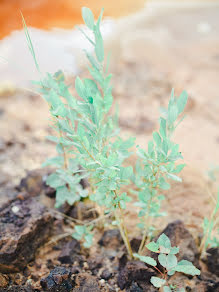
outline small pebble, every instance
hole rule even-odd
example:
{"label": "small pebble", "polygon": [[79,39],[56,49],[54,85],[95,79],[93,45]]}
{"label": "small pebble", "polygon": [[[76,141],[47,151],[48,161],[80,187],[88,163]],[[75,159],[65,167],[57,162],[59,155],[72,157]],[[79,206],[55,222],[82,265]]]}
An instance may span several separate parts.
{"label": "small pebble", "polygon": [[16,214],[17,213],[18,213],[20,209],[19,208],[18,206],[13,206],[12,208],[12,212]]}
{"label": "small pebble", "polygon": [[103,279],[102,278],[99,282],[102,287],[105,283],[105,280]]}
{"label": "small pebble", "polygon": [[89,267],[87,262],[84,262],[83,265],[84,269],[88,269]]}

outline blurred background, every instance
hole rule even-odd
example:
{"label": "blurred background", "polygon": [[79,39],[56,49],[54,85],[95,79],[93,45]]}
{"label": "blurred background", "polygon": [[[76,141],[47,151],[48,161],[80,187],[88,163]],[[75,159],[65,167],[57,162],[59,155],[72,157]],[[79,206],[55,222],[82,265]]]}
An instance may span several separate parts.
{"label": "blurred background", "polygon": [[167,104],[172,87],[178,96],[183,89],[189,92],[189,102],[186,110],[187,116],[176,132],[175,140],[179,143],[187,166],[183,173],[184,181],[180,188],[173,188],[168,204],[174,206],[169,214],[174,218],[174,214],[191,215],[186,217],[190,224],[195,220],[201,220],[209,198],[206,192],[203,176],[210,168],[219,165],[219,6],[219,1],[183,0],[179,1],[109,0],[94,1],[58,0],[0,0],[0,184],[2,195],[5,196],[6,189],[12,184],[18,183],[27,170],[39,168],[45,158],[54,154],[54,146],[44,138],[50,133],[48,106],[35,92],[29,80],[39,79],[25,39],[20,12],[24,15],[42,72],[54,72],[61,69],[65,72],[69,83],[74,84],[75,74],[86,75],[86,60],[80,49],[85,48],[90,49],[87,42],[79,31],[75,29],[75,25],[82,25],[81,7],[86,6],[92,9],[96,16],[104,6],[104,19],[101,29],[104,36],[106,51],[111,52],[111,70],[113,74],[114,97],[120,108],[120,126],[122,135],[134,135],[138,144],[145,148],[149,138],[158,125],[159,108]]}

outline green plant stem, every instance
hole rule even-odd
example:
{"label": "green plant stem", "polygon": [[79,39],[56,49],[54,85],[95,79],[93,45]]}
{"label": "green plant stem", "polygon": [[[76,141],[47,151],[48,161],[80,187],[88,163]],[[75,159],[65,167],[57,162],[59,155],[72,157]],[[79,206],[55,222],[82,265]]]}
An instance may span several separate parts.
{"label": "green plant stem", "polygon": [[132,250],[128,236],[127,230],[124,224],[124,215],[122,211],[121,207],[119,207],[120,212],[121,216],[122,217],[118,216],[118,215],[116,211],[115,212],[115,216],[118,223],[119,229],[124,242],[128,253],[131,259],[133,259],[133,254]]}
{"label": "green plant stem", "polygon": [[[139,248],[138,252],[140,255],[142,251],[147,237],[148,229],[148,225],[149,225],[148,223],[145,227],[142,240]],[[145,217],[145,221],[147,221],[149,217],[150,207],[152,200],[152,195],[148,203],[147,214]],[[157,172],[153,175],[156,176],[158,172]],[[151,188],[152,189],[153,189],[152,185]],[[155,188],[156,190],[156,187]]]}
{"label": "green plant stem", "polygon": [[200,254],[202,255],[207,247],[206,245],[206,241],[207,242],[209,237],[211,237],[211,231],[213,230],[210,230],[210,226],[212,222],[214,222],[215,213],[215,209],[214,209],[211,215],[207,231],[201,242],[199,252],[200,250]]}
{"label": "green plant stem", "polygon": [[[148,230],[147,225],[144,230],[143,237],[139,248],[138,253],[141,254],[143,248],[146,240]],[[148,213],[145,219],[146,220],[147,220],[149,216],[148,217]]]}

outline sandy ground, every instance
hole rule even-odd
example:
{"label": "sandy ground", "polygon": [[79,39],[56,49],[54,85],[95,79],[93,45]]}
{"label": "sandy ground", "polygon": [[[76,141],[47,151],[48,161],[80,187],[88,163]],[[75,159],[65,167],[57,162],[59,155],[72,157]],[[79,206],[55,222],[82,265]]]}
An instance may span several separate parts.
{"label": "sandy ground", "polygon": [[[146,9],[135,15],[117,22],[114,35],[106,44],[107,50],[112,50],[111,69],[114,75],[114,97],[120,108],[120,122],[122,135],[131,135],[136,137],[137,144],[146,147],[149,138],[158,125],[159,107],[167,104],[171,89],[173,86],[177,95],[184,89],[188,91],[190,99],[186,111],[188,115],[176,132],[175,139],[179,144],[187,165],[183,173],[183,184],[174,184],[168,195],[164,206],[169,212],[168,221],[175,219],[183,219],[190,228],[200,228],[203,217],[211,210],[211,200],[207,188],[206,173],[211,165],[219,165],[219,91],[218,80],[219,58],[219,9],[217,5],[209,6],[162,10]],[[7,89],[1,88],[0,100],[0,174],[1,200],[6,200],[6,192],[5,187],[18,182],[24,175],[26,170],[40,167],[45,158],[54,154],[54,148],[52,144],[46,141],[45,137],[50,131],[48,124],[48,108],[46,103],[38,96],[22,90],[11,88]]]}

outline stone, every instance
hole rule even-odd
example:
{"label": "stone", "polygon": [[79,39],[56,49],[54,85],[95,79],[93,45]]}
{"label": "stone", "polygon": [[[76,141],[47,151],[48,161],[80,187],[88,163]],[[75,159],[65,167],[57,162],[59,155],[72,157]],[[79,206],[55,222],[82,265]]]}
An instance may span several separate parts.
{"label": "stone", "polygon": [[155,275],[155,273],[153,269],[146,266],[143,262],[139,261],[133,261],[135,260],[127,262],[127,263],[124,268],[119,271],[118,280],[118,285],[122,290],[129,287],[132,283],[132,282],[136,282],[138,284],[142,281],[146,282],[148,281],[149,282],[151,277]]}
{"label": "stone", "polygon": [[112,249],[116,249],[120,248],[123,243],[123,241],[119,230],[117,229],[112,229],[110,230],[106,230],[103,235],[101,239],[100,239],[98,243],[102,246]]}
{"label": "stone", "polygon": [[28,263],[33,260],[37,249],[44,243],[51,233],[52,228],[53,218],[44,206],[35,200],[35,198],[29,198],[24,200],[15,199],[4,204],[0,209],[0,272],[4,273],[13,272],[17,272],[25,268]]}
{"label": "stone", "polygon": [[75,260],[75,255],[77,255],[80,251],[80,243],[76,239],[72,239],[72,240],[68,242],[63,246],[60,254],[59,255],[58,260],[63,264],[73,264]]}
{"label": "stone", "polygon": [[105,280],[109,280],[112,276],[112,271],[111,273],[108,269],[104,269],[106,270],[102,270],[104,271],[102,272],[100,277]]}
{"label": "stone", "polygon": [[207,250],[207,256],[204,262],[207,266],[209,272],[216,275],[218,278],[219,276],[219,248],[211,248]]}
{"label": "stone", "polygon": [[42,279],[40,282],[41,285],[44,290],[42,291],[55,292],[68,292],[72,291],[73,285],[71,278],[71,272],[70,270],[63,267],[55,267],[57,268],[53,269],[47,277]]}
{"label": "stone", "polygon": [[81,273],[76,276],[75,282],[76,286],[73,290],[73,292],[99,292],[101,291],[98,284],[97,278],[87,273]]}

